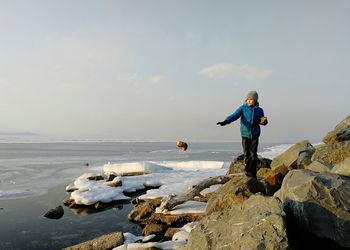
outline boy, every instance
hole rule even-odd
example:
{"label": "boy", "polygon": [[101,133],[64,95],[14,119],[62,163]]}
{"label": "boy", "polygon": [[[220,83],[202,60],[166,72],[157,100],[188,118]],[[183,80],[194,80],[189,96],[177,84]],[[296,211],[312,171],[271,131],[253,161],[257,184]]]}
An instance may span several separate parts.
{"label": "boy", "polygon": [[246,97],[245,103],[238,108],[235,112],[230,115],[222,122],[218,122],[217,125],[224,126],[231,123],[241,117],[240,126],[240,130],[242,138],[242,144],[243,148],[245,165],[245,169],[246,175],[251,177],[256,178],[257,166],[257,154],[260,132],[260,123],[264,125],[268,124],[266,119],[265,123],[261,123],[264,117],[264,113],[263,109],[259,107],[258,98],[258,93],[255,91],[250,91]]}

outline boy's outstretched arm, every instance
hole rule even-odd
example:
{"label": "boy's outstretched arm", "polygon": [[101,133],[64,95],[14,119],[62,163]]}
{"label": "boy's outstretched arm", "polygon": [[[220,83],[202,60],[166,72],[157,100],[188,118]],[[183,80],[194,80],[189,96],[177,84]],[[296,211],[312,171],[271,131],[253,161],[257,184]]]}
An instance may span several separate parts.
{"label": "boy's outstretched arm", "polygon": [[229,124],[234,121],[238,119],[240,116],[241,118],[242,112],[243,114],[242,106],[240,106],[236,111],[227,117],[226,118],[225,120],[221,122],[217,122],[217,125],[225,126],[225,125]]}

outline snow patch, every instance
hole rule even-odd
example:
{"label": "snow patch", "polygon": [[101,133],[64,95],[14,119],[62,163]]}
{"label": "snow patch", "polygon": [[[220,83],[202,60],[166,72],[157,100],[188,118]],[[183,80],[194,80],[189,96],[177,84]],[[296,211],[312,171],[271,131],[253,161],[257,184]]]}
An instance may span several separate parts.
{"label": "snow patch", "polygon": [[[208,204],[206,202],[190,201],[188,201],[175,207],[171,210],[164,213],[174,215],[185,214],[189,214],[187,213],[196,214],[200,214],[205,213],[206,204]],[[156,213],[163,213],[159,206],[156,208]]]}
{"label": "snow patch", "polygon": [[171,241],[158,242],[136,243],[134,242],[139,241],[146,241],[147,237],[137,236],[134,235],[130,233],[125,233],[123,234],[125,239],[124,244],[115,248],[112,249],[114,250],[123,250],[140,249],[144,249],[154,247],[161,249],[170,249],[168,250],[174,249],[174,250],[184,246],[187,242],[189,234],[190,233],[192,229],[194,229],[197,224],[197,222],[192,222],[183,226],[178,232],[174,234]]}
{"label": "snow patch", "polygon": [[258,154],[265,158],[267,158],[272,159],[281,154],[295,144],[280,144],[282,145],[278,145],[270,147],[264,148],[264,151],[260,152],[258,152]]}

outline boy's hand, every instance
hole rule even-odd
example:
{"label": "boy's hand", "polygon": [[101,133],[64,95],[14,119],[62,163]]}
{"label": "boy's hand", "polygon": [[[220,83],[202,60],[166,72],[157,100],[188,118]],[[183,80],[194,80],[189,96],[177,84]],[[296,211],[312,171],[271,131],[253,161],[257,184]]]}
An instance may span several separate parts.
{"label": "boy's hand", "polygon": [[217,122],[217,125],[224,126],[230,123],[226,120],[225,120],[221,122]]}

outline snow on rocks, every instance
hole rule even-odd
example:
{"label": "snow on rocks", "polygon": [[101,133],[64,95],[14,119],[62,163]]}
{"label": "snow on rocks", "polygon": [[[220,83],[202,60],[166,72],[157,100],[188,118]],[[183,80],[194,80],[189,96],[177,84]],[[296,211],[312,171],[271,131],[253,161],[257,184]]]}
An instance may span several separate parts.
{"label": "snow on rocks", "polygon": [[158,213],[164,213],[173,215],[188,214],[204,214],[205,212],[206,205],[207,203],[206,202],[192,201],[188,201],[184,203],[177,206],[173,209],[165,212],[160,209],[160,207],[157,207],[155,212]]}
{"label": "snow on rocks", "polygon": [[186,244],[189,234],[193,228],[194,229],[197,224],[197,222],[192,222],[185,225],[181,228],[180,228],[178,232],[173,235],[172,240],[161,242],[145,242],[152,239],[149,239],[151,235],[146,237],[138,236],[136,236],[130,233],[124,233],[124,237],[125,239],[124,244],[115,248],[112,249],[115,250],[120,250],[143,249],[147,249],[153,247],[161,249],[177,249],[184,246]]}
{"label": "snow on rocks", "polygon": [[80,176],[75,180],[73,184],[68,185],[66,189],[69,190],[74,190],[71,194],[70,199],[73,199],[76,204],[81,205],[92,205],[98,202],[108,203],[114,201],[129,201],[131,198],[125,195],[124,193],[132,193],[146,188],[142,183],[137,183],[123,182],[119,176],[110,181],[102,180],[93,180],[94,173],[87,173]]}
{"label": "snow on rocks", "polygon": [[[102,174],[92,173],[87,173],[80,176],[71,184],[66,187],[66,191],[72,191],[70,199],[79,205],[92,205],[98,202],[108,203],[114,201],[126,201],[131,199],[126,195],[149,188],[159,188],[148,190],[146,194],[140,196],[139,199],[152,199],[159,198],[171,194],[178,194],[183,192],[189,187],[208,177],[224,174],[226,170],[224,167],[224,162],[212,161],[189,161],[187,162],[139,162],[133,163],[105,164],[102,170]],[[137,175],[140,173],[147,173],[143,175]],[[110,178],[112,175],[113,179]]]}

